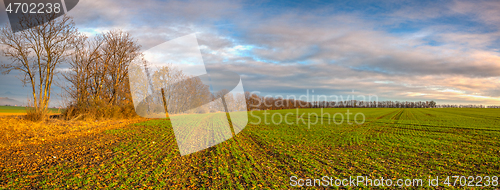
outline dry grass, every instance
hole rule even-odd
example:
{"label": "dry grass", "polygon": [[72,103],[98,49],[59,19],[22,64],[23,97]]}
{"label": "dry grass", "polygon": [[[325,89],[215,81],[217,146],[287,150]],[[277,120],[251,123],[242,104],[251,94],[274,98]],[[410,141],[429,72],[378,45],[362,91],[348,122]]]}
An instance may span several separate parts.
{"label": "dry grass", "polygon": [[115,119],[128,118],[134,118],[139,116],[135,112],[134,106],[131,104],[127,104],[129,105],[115,106],[105,105],[85,107],[86,106],[77,107],[79,106],[71,106],[67,107],[61,115],[64,119],[71,120],[82,120],[80,119],[89,120]]}
{"label": "dry grass", "polygon": [[73,138],[84,135],[87,135],[91,133],[98,133],[110,129],[123,127],[129,124],[144,121],[147,119],[136,118],[132,119],[111,119],[95,121],[89,120],[73,120],[51,119],[41,122],[36,122],[25,119],[21,116],[0,116],[0,149],[31,144],[41,144],[60,139]]}
{"label": "dry grass", "polygon": [[3,116],[17,116],[26,115],[26,113],[0,113],[0,117]]}

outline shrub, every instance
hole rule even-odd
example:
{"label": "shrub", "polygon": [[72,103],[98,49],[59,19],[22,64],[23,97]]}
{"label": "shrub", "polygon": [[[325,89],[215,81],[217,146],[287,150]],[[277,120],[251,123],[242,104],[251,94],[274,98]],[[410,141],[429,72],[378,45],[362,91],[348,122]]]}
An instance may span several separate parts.
{"label": "shrub", "polygon": [[63,118],[70,120],[75,120],[79,119],[90,120],[115,119],[129,118],[138,117],[138,116],[135,112],[133,105],[126,105],[118,106],[106,105],[84,106],[70,105],[62,114]]}
{"label": "shrub", "polygon": [[26,111],[27,113],[25,117],[28,120],[36,122],[41,121],[43,121],[47,119],[49,115],[48,113],[48,109],[46,108],[40,108],[26,107]]}

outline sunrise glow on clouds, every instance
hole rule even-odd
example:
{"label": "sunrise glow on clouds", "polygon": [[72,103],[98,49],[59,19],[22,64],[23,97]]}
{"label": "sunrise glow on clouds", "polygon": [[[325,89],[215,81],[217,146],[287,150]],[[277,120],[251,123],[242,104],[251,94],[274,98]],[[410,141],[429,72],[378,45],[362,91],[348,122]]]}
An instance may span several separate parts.
{"label": "sunrise glow on clouds", "polygon": [[[374,1],[337,2],[239,1],[162,1],[102,0],[98,1],[82,1],[69,14],[74,17],[77,27],[88,35],[113,29],[121,29],[131,33],[145,49],[188,34],[196,33],[205,63],[215,68],[227,68],[240,74],[243,78],[246,91],[260,91],[262,95],[301,95],[314,88],[316,94],[334,95],[363,94],[376,94],[381,100],[414,101],[436,101],[440,104],[471,104],[500,105],[500,10],[500,3],[496,1]],[[27,96],[28,89],[14,86],[15,75],[0,75],[0,97],[9,92],[22,97]],[[6,22],[6,14],[1,17]]]}

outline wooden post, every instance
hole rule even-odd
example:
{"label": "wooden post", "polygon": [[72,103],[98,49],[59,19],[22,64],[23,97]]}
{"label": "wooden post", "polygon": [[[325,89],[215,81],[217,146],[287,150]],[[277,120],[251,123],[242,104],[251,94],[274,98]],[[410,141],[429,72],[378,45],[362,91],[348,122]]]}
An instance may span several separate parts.
{"label": "wooden post", "polygon": [[165,112],[166,112],[166,118],[170,117],[169,116],[167,107],[165,95],[164,88],[161,88],[162,98],[163,103]]}

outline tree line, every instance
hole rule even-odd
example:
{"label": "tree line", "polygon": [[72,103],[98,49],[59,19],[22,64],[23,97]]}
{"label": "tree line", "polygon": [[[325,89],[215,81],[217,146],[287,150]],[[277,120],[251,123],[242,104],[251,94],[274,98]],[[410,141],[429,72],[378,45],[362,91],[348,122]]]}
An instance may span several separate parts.
{"label": "tree line", "polygon": [[[5,57],[10,58],[12,62],[2,64],[0,69],[6,74],[14,70],[22,73],[23,84],[32,87],[32,101],[29,106],[33,107],[34,120],[42,119],[47,113],[48,104],[51,98],[51,90],[54,76],[60,73],[65,82],[62,87],[67,95],[68,101],[64,117],[108,117],[116,115],[128,116],[136,114],[133,99],[140,95],[144,101],[139,104],[147,104],[147,110],[138,108],[137,112],[165,110],[172,114],[180,113],[191,107],[198,107],[194,112],[212,112],[226,109],[233,110],[241,110],[245,105],[243,94],[233,94],[225,92],[211,93],[208,86],[202,83],[199,78],[187,75],[173,66],[166,66],[151,71],[151,79],[146,79],[139,77],[147,63],[141,52],[141,47],[129,33],[119,30],[104,32],[91,37],[79,32],[71,18],[65,15],[54,20],[55,15],[46,14],[34,16],[25,14],[20,20],[25,29],[14,33],[8,24],[0,29],[0,42],[3,46],[2,52]],[[205,103],[220,99],[224,93],[224,109],[218,104],[212,103],[202,107]],[[130,77],[135,77],[131,84]],[[40,26],[37,22],[44,22]]]}
{"label": "tree line", "polygon": [[63,73],[64,78],[69,82],[69,86],[66,90],[77,107],[104,106],[108,105],[111,106],[130,104],[130,92],[128,86],[128,69],[130,62],[140,55],[140,47],[128,33],[118,30],[115,30],[99,34],[92,38],[80,35],[74,46],[74,53],[69,62],[70,66],[68,70]]}
{"label": "tree line", "polygon": [[275,98],[275,97],[260,96],[254,93],[246,92],[245,96],[247,104],[247,110],[277,110],[284,109],[307,108],[435,108],[440,106],[434,101],[419,101],[415,102],[401,101],[363,101],[357,100],[335,101],[312,101],[310,102],[301,100],[293,99],[287,99],[280,97]]}
{"label": "tree line", "polygon": [[[128,80],[128,67],[131,61],[142,55],[140,51],[141,46],[127,33],[119,30],[106,32],[90,37],[78,31],[72,18],[65,15],[58,18],[53,14],[42,14],[35,16],[27,14],[18,20],[25,29],[14,33],[8,24],[0,29],[0,44],[2,44],[2,52],[5,57],[10,58],[11,63],[2,64],[0,68],[5,75],[14,70],[21,73],[23,84],[31,87],[32,97],[29,104],[33,109],[28,114],[33,113],[33,120],[38,120],[45,117],[51,96],[51,92],[54,76],[61,73],[67,84],[61,86],[70,100],[67,112],[69,116],[79,115],[83,113],[92,114],[103,114],[107,112],[112,112],[116,113],[123,112],[126,107],[130,110],[131,101]],[[66,64],[66,68],[61,68],[61,64]],[[38,21],[44,23],[39,25]]]}
{"label": "tree line", "polygon": [[246,92],[245,95],[247,107],[247,111],[256,110],[276,110],[285,109],[308,108],[500,108],[500,106],[493,106],[475,105],[471,104],[467,105],[443,104],[439,105],[434,101],[417,101],[413,102],[407,101],[363,101],[357,100],[335,101],[315,101],[309,102],[301,100],[293,99],[286,99],[282,97],[274,97],[260,96],[254,93]]}

